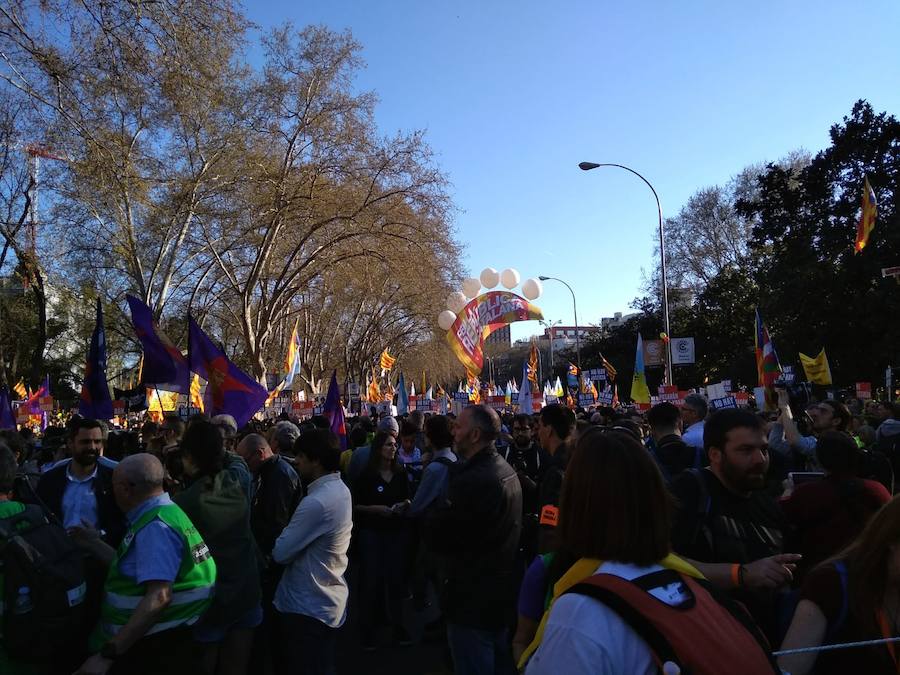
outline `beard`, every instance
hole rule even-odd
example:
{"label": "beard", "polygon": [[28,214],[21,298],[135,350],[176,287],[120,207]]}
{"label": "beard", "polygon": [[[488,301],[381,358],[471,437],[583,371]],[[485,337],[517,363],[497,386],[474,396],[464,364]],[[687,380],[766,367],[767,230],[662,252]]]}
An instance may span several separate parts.
{"label": "beard", "polygon": [[96,450],[85,450],[73,455],[72,459],[81,466],[86,467],[92,466],[97,461],[99,454]]}
{"label": "beard", "polygon": [[515,436],[514,439],[515,444],[518,448],[525,449],[529,448],[531,445],[531,437],[525,436]]}
{"label": "beard", "polygon": [[721,469],[724,476],[731,485],[740,492],[750,492],[764,488],[766,484],[766,476],[768,467],[767,463],[754,467],[749,470],[743,470],[723,458]]}

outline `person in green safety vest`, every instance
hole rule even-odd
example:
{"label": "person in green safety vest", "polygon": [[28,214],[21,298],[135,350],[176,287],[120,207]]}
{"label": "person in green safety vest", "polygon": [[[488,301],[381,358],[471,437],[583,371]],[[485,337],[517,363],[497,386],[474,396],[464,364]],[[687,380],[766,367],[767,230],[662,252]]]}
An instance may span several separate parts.
{"label": "person in green safety vest", "polygon": [[113,475],[113,487],[117,504],[126,515],[128,529],[117,551],[103,543],[95,533],[83,529],[74,533],[94,555],[109,564],[99,625],[91,637],[91,655],[82,665],[75,675],[104,675],[108,673],[149,674],[153,673],[184,674],[200,672],[190,629],[210,605],[215,585],[216,567],[205,543],[189,519],[163,490],[164,469],[158,459],[148,453],[127,456],[116,468]]}

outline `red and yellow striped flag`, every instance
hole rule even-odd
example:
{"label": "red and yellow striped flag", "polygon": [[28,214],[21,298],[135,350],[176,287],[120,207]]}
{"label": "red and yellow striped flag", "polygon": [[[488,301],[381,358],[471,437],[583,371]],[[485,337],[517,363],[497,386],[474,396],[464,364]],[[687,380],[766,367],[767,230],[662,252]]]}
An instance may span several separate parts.
{"label": "red and yellow striped flag", "polygon": [[868,242],[869,236],[874,228],[877,212],[877,203],[874,192],[866,176],[864,182],[862,205],[862,212],[857,227],[857,231],[854,249],[855,254],[860,252],[864,249]]}
{"label": "red and yellow striped flag", "polygon": [[191,406],[197,408],[202,412],[204,411],[204,406],[203,399],[201,395],[201,388],[199,376],[195,373],[192,378],[190,386],[190,396]]}
{"label": "red and yellow striped flag", "polygon": [[531,349],[527,367],[528,380],[534,385],[535,389],[538,385],[538,355],[535,341],[533,339],[532,342]]}
{"label": "red and yellow striped flag", "polygon": [[28,392],[24,383],[24,379],[20,379],[20,381],[13,387],[13,391],[22,399],[27,398]]}
{"label": "red and yellow striped flag", "polygon": [[386,348],[382,353],[380,357],[380,366],[383,372],[390,371],[394,365],[396,361],[396,357],[390,356]]}

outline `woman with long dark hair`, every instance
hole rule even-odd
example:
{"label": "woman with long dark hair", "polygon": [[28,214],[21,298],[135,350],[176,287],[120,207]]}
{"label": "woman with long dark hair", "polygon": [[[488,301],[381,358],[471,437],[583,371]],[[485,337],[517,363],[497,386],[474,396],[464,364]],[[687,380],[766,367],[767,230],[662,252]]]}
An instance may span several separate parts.
{"label": "woman with long dark hair", "polygon": [[216,591],[212,605],[195,627],[194,639],[203,645],[204,675],[243,675],[247,669],[254,630],[262,621],[258,551],[249,524],[247,499],[237,478],[225,468],[225,450],[222,436],[216,426],[206,420],[195,420],[188,427],[180,444],[187,487],[173,499],[188,516],[208,546],[217,566]]}
{"label": "woman with long dark hair", "polygon": [[406,473],[397,460],[397,444],[393,435],[383,431],[376,434],[372,442],[366,468],[354,484],[353,492],[354,510],[354,531],[360,563],[358,608],[360,613],[361,638],[364,649],[371,650],[377,645],[375,631],[382,600],[388,611],[388,619],[393,629],[394,641],[402,645],[412,644],[402,623],[402,602],[406,594],[406,572],[410,539],[410,520],[400,517],[400,508],[392,508],[405,502],[409,497],[409,483]]}
{"label": "woman with long dark hair", "polygon": [[[900,634],[900,498],[895,497],[874,515],[860,535],[841,553],[812,570],[804,582],[794,617],[782,646],[784,650],[893,637]],[[811,672],[824,675],[857,672],[868,675],[884,673],[896,674],[900,668],[900,642],[872,646],[789,655],[779,658],[779,665],[793,675],[804,675]]]}
{"label": "woman with long dark hair", "polygon": [[744,610],[718,597],[694,567],[671,553],[672,502],[657,465],[645,448],[629,434],[592,428],[580,436],[569,460],[562,488],[559,521],[559,539],[563,553],[575,562],[552,585],[550,604],[519,666],[527,665],[527,675],[620,673],[639,674],[675,672],[751,674],[776,672],[762,637]]}

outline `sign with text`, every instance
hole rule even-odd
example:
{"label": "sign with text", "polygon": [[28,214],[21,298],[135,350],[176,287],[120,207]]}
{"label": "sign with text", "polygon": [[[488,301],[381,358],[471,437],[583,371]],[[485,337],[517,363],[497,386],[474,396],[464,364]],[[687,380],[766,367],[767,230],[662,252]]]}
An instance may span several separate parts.
{"label": "sign with text", "polygon": [[580,407],[586,408],[595,405],[595,402],[592,393],[580,393],[578,396],[578,402]]}
{"label": "sign with text", "polygon": [[654,367],[664,365],[665,361],[665,347],[662,340],[643,340],[644,363],[646,367]]}
{"label": "sign with text", "polygon": [[787,365],[782,367],[782,378],[786,384],[791,384],[796,382],[797,376],[794,366]]}
{"label": "sign with text", "polygon": [[695,363],[695,345],[693,337],[682,337],[680,338],[671,338],[670,342],[672,365],[691,365]]}
{"label": "sign with text", "polygon": [[737,402],[734,396],[727,396],[722,398],[712,399],[710,402],[711,407],[715,410],[719,410],[738,407]]}
{"label": "sign with text", "polygon": [[505,396],[491,396],[487,398],[487,405],[495,410],[502,410],[506,407]]}
{"label": "sign with text", "polygon": [[587,378],[592,381],[598,381],[605,382],[607,379],[607,373],[605,368],[597,368],[584,371]]}
{"label": "sign with text", "polygon": [[612,390],[607,390],[600,393],[597,400],[597,405],[607,406],[611,406],[613,401],[613,394]]}
{"label": "sign with text", "polygon": [[856,382],[856,395],[858,399],[865,400],[870,400],[872,397],[871,386],[871,382]]}

